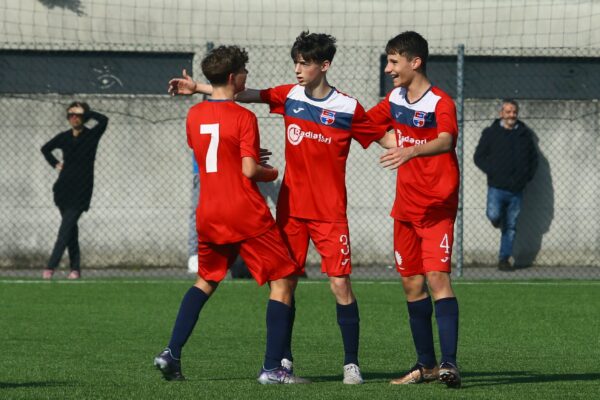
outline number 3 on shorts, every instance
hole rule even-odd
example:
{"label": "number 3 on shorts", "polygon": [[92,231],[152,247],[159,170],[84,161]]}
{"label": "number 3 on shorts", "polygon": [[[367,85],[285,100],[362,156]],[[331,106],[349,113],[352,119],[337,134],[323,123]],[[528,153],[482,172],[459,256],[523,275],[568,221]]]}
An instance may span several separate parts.
{"label": "number 3 on shorts", "polygon": [[206,173],[210,173],[217,172],[217,151],[219,143],[219,124],[200,124],[200,134],[210,134],[211,138],[206,157],[206,162],[205,167]]}
{"label": "number 3 on shorts", "polygon": [[339,239],[341,244],[342,244],[341,253],[344,257],[342,261],[342,266],[345,266],[350,260],[349,253],[350,255],[350,248],[349,239],[348,235],[342,234]]}

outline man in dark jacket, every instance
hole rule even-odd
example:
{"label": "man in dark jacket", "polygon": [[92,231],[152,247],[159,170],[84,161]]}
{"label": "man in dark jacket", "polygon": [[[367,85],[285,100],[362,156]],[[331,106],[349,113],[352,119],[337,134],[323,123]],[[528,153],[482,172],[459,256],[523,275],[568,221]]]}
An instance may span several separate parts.
{"label": "man in dark jacket", "polygon": [[[72,102],[67,109],[67,119],[71,125],[71,129],[58,134],[41,148],[42,153],[50,165],[59,171],[59,176],[53,187],[54,197],[54,202],[59,209],[62,217],[57,239],[46,269],[43,272],[43,279],[51,279],[66,247],[68,249],[71,273],[67,275],[69,279],[80,279],[80,252],[78,240],[78,220],[83,213],[89,209],[93,190],[94,170],[95,157],[99,141],[106,129],[108,122],[108,118],[102,114],[92,111],[86,103],[78,102]],[[59,161],[51,152],[55,149],[62,150],[63,162]],[[93,118],[97,123],[92,129],[88,128],[83,124]]]}
{"label": "man in dark jacket", "polygon": [[493,226],[502,229],[498,266],[500,270],[513,270],[509,260],[512,254],[517,222],[521,206],[523,189],[534,176],[538,162],[538,153],[533,138],[533,132],[522,122],[518,120],[518,105],[516,101],[508,99],[501,102],[500,119],[495,120],[491,126],[483,130],[482,134],[474,155],[474,163],[487,175],[488,189],[486,214]]}

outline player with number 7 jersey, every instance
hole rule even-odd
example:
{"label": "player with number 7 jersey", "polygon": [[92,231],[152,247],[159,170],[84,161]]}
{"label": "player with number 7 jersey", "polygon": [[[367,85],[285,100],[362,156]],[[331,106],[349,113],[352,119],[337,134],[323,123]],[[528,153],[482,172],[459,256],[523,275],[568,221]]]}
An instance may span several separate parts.
{"label": "player with number 7 jersey", "polygon": [[256,117],[252,112],[230,100],[216,100],[208,99],[190,108],[186,124],[188,145],[192,148],[199,167],[199,172],[202,189],[196,212],[198,240],[202,242],[210,242],[219,244],[236,242],[259,235],[270,229],[274,222],[269,209],[258,189],[256,183],[248,179],[240,173],[242,166],[242,157],[250,157],[259,160],[259,146],[258,125]]}
{"label": "player with number 7 jersey", "polygon": [[210,98],[192,107],[187,116],[186,127],[188,144],[193,150],[199,169],[201,192],[197,209],[198,255],[198,276],[195,284],[188,291],[182,300],[169,345],[154,358],[154,364],[167,380],[182,380],[181,361],[182,349],[193,330],[203,307],[225,277],[229,268],[238,255],[242,256],[250,272],[260,286],[269,281],[270,291],[266,314],[267,325],[265,359],[257,380],[262,384],[309,383],[281,366],[287,342],[291,335],[292,301],[299,271],[298,265],[292,260],[268,207],[257,187],[255,181],[273,181],[278,177],[278,171],[261,160],[257,119],[253,113],[233,102],[234,95],[244,90],[248,72],[245,66],[248,60],[247,52],[237,46],[219,46],[211,51],[201,62],[203,73],[215,88]]}

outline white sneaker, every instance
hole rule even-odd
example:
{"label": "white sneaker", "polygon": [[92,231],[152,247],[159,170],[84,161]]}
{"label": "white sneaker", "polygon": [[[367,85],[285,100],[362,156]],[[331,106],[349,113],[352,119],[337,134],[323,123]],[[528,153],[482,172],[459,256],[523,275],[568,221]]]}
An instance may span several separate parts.
{"label": "white sneaker", "polygon": [[343,384],[363,384],[364,382],[360,370],[359,366],[353,363],[351,363],[344,366],[344,373]]}
{"label": "white sneaker", "polygon": [[293,374],[293,363],[291,360],[284,358],[281,361],[281,365],[288,373]]}
{"label": "white sneaker", "polygon": [[192,274],[196,274],[198,271],[198,256],[196,255],[192,255],[194,256],[190,256],[188,260],[188,273]]}
{"label": "white sneaker", "polygon": [[310,384],[311,382],[307,379],[299,377],[289,373],[282,367],[273,370],[269,370],[261,369],[261,370],[257,379],[259,383],[264,384]]}

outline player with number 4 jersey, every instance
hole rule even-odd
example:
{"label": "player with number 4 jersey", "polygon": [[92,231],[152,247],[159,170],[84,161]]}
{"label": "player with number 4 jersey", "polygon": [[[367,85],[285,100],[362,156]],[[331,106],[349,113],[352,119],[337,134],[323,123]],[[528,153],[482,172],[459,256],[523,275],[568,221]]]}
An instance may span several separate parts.
{"label": "player with number 4 jersey", "polygon": [[[386,45],[387,61],[385,72],[391,76],[395,87],[386,98],[368,112],[373,122],[386,130],[394,129],[398,147],[388,150],[381,158],[382,166],[397,170],[396,197],[391,215],[394,219],[394,252],[397,269],[401,276],[409,313],[411,331],[417,354],[417,364],[405,375],[391,381],[392,384],[408,384],[440,380],[449,387],[458,388],[462,383],[456,360],[458,338],[458,302],[452,289],[450,277],[454,222],[458,204],[459,172],[455,149],[458,132],[455,106],[451,98],[428,80],[426,70],[429,43],[416,32],[408,31],[390,39]],[[435,355],[431,320],[433,309],[430,294],[434,299],[442,357],[439,366]]]}

